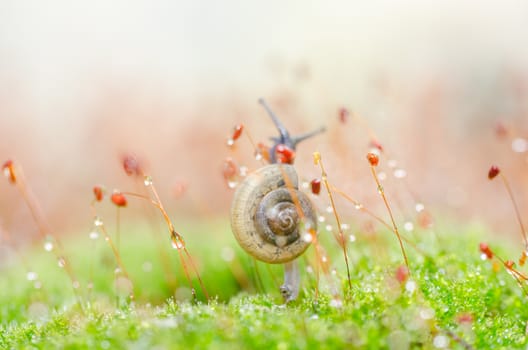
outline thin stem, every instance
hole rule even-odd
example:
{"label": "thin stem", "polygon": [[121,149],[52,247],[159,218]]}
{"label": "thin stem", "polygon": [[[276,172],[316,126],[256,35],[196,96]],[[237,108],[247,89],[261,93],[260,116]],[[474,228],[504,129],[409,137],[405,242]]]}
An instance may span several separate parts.
{"label": "thin stem", "polygon": [[265,266],[267,270],[269,275],[270,275],[274,285],[277,288],[275,289],[279,289],[280,288],[279,283],[275,275],[271,269],[270,264],[265,264]]}
{"label": "thin stem", "polygon": [[523,281],[524,279],[524,281],[528,280],[528,277],[524,275],[519,271],[514,269],[514,268],[508,266],[508,264],[500,257],[495,254],[494,253],[494,257],[500,261],[508,272],[513,276],[525,295],[528,296],[528,292],[524,286]]}
{"label": "thin stem", "polygon": [[191,267],[196,275],[202,290],[206,299],[209,299],[208,293],[195,265],[186,247],[183,237],[175,230],[174,226],[167,213],[153,184],[150,184],[150,188],[154,196],[155,200],[143,195],[128,192],[124,192],[123,194],[138,198],[149,202],[159,209],[168,227],[172,244],[178,251],[184,272],[192,291],[194,299],[197,296],[192,283],[189,272],[187,269],[187,265],[184,260],[184,257],[180,250],[183,249],[190,263]]}
{"label": "thin stem", "polygon": [[183,249],[189,260],[191,267],[195,273],[197,277],[198,281],[206,299],[207,300],[209,300],[209,295],[207,291],[199,273],[195,265],[193,260],[186,247],[183,248]]}
{"label": "thin stem", "polygon": [[401,236],[400,236],[397,225],[396,225],[392,211],[384,192],[382,185],[381,185],[374,166],[370,165],[371,171],[376,183],[380,194],[386,207],[390,217],[394,232],[396,234],[404,259],[406,265],[410,275],[411,274],[408,261],[407,255],[404,248]]}
{"label": "thin stem", "polygon": [[[330,185],[333,191],[341,196],[346,200],[353,204],[359,210],[370,216],[380,223],[392,232],[396,233],[393,227],[383,219],[375,214],[371,211],[365,207],[359,202],[355,200],[341,190],[332,185]],[[408,244],[421,254],[427,257],[427,254],[415,244],[405,236],[400,233],[400,237],[402,238],[404,242]]]}
{"label": "thin stem", "polygon": [[178,249],[180,260],[184,270],[184,273],[191,289],[191,292],[193,297],[193,301],[196,301],[196,297],[197,299],[195,288],[193,287],[191,279],[186,265],[184,257]]}
{"label": "thin stem", "polygon": [[506,177],[501,173],[499,173],[510,198],[513,204],[516,216],[517,219],[520,227],[522,237],[524,241],[525,245],[525,249],[527,249],[528,251],[528,240],[525,228],[523,223],[521,217],[517,204],[514,198],[513,193],[509,184],[509,182]]}
{"label": "thin stem", "polygon": [[333,196],[328,180],[326,171],[323,164],[322,159],[319,158],[317,162],[319,164],[321,171],[321,176],[327,192],[329,197],[338,228],[339,235],[340,241],[340,245],[342,248],[345,262],[347,271],[347,278],[349,290],[352,290],[351,277],[350,271],[347,251],[346,246],[346,241],[342,229],[339,215],[338,215]]}
{"label": "thin stem", "polygon": [[46,239],[47,236],[52,237],[55,247],[52,248],[53,253],[59,263],[62,262],[61,266],[64,270],[70,279],[73,292],[82,311],[83,307],[80,296],[77,289],[78,287],[78,281],[71,267],[70,263],[64,253],[64,249],[61,242],[57,236],[53,234],[51,229],[45,217],[36,197],[26,183],[24,177],[22,169],[18,166],[16,180],[16,185],[30,211],[34,221],[39,229],[39,234],[42,239]]}
{"label": "thin stem", "polygon": [[[107,231],[105,225],[101,224],[98,228],[103,234],[104,239],[108,244],[111,249],[115,259],[118,267],[123,274],[123,276],[129,280],[132,286],[132,290],[130,294],[130,298],[134,300],[133,284],[132,280],[131,280],[122,260],[120,253]],[[93,201],[91,205],[93,216],[97,218],[97,213],[95,207],[95,203]]]}
{"label": "thin stem", "polygon": [[[153,208],[147,208],[148,203],[144,202],[143,204],[148,216],[150,220],[149,221],[152,227],[151,233],[154,239],[159,256],[160,260],[165,276],[165,280],[170,290],[174,290],[177,284],[176,277],[172,270],[172,265],[170,261],[170,258],[165,248],[161,233],[159,229],[159,226],[155,227],[154,222],[156,222],[154,219],[154,213],[149,209]],[[138,193],[142,191],[148,195],[148,191],[144,185],[144,173],[143,176],[143,180],[138,177],[135,178],[136,192]]]}
{"label": "thin stem", "polygon": [[[133,286],[133,284],[125,267],[121,258],[119,251],[106,230],[105,225],[101,226],[101,232],[103,232],[104,238],[108,243],[111,249],[116,260],[116,262],[119,268],[125,277],[129,280],[132,285]],[[131,299],[135,299],[134,298],[133,287],[130,294]]]}
{"label": "thin stem", "polygon": [[116,242],[117,250],[120,251],[120,209],[119,205],[116,209]]}
{"label": "thin stem", "polygon": [[257,259],[252,256],[251,255],[251,259],[254,271],[255,271],[255,277],[254,275],[255,283],[255,284],[257,292],[264,292],[264,285],[261,278],[259,270],[258,271]]}

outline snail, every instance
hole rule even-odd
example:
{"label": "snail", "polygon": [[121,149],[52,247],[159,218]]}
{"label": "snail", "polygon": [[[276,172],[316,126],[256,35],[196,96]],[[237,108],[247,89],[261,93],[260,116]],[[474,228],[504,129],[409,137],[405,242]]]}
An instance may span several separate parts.
{"label": "snail", "polygon": [[249,254],[261,261],[274,264],[281,263],[285,266],[284,284],[279,288],[286,303],[297,299],[300,287],[300,275],[296,258],[303,254],[310,245],[311,239],[306,239],[306,233],[310,230],[317,231],[317,216],[314,206],[306,194],[298,189],[298,176],[293,165],[278,162],[275,152],[278,146],[283,145],[294,151],[299,142],[324,131],[324,128],[292,138],[287,130],[271,110],[264,100],[258,100],[267,111],[279,132],[279,137],[271,138],[273,145],[270,149],[270,164],[262,167],[247,176],[237,188],[234,195],[231,207],[231,225],[233,233],[241,247]]}

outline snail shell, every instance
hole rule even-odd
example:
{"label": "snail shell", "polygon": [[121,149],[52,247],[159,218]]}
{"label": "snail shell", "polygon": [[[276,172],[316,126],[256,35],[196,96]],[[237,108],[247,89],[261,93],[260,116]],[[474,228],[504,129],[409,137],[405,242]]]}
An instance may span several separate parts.
{"label": "snail shell", "polygon": [[270,263],[282,263],[290,261],[302,254],[309,247],[310,241],[303,239],[303,233],[309,228],[316,230],[316,212],[309,198],[303,192],[298,190],[298,176],[293,166],[285,164],[272,164],[263,167],[250,174],[238,187],[235,193],[231,208],[231,226],[236,239],[244,250],[259,260]]}

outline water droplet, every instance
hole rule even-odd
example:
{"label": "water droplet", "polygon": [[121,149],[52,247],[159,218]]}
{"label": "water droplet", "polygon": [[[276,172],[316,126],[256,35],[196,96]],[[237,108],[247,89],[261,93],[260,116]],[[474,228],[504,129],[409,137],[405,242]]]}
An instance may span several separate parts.
{"label": "water droplet", "polygon": [[310,274],[314,272],[312,267],[311,266],[307,266],[306,268],[306,272]]}
{"label": "water droplet", "polygon": [[80,285],[79,281],[73,281],[72,286],[74,289],[78,289],[80,286]]}
{"label": "water droplet", "polygon": [[93,240],[94,240],[98,239],[99,235],[100,234],[96,231],[93,231],[89,233],[89,238]]}
{"label": "water droplet", "polygon": [[512,145],[511,146],[513,151],[517,153],[522,153],[527,151],[528,149],[528,142],[526,139],[522,138],[516,138],[512,141]]}
{"label": "water droplet", "polygon": [[404,229],[408,232],[412,232],[414,230],[414,226],[412,222],[405,222],[404,225]]}
{"label": "water droplet", "polygon": [[342,231],[345,231],[349,229],[350,227],[350,225],[346,223],[342,223],[341,226],[340,225]]}
{"label": "water droplet", "polygon": [[333,213],[333,209],[332,206],[327,206],[326,211],[326,212],[330,214],[331,213]]}
{"label": "water droplet", "polygon": [[38,276],[36,272],[30,271],[28,273],[27,271],[26,277],[28,281],[33,281],[37,280]]}
{"label": "water droplet", "polygon": [[248,173],[248,167],[246,166],[240,166],[239,169],[239,173],[241,177],[246,177]]}
{"label": "water droplet", "polygon": [[44,243],[44,249],[49,252],[53,250],[53,243],[49,241]]}
{"label": "water droplet", "polygon": [[311,186],[310,185],[308,182],[304,181],[303,181],[301,185],[303,189],[307,189]]}
{"label": "water droplet", "polygon": [[318,220],[321,224],[322,223],[326,221],[326,218],[322,215],[321,214],[318,218]]}
{"label": "water droplet", "polygon": [[363,209],[363,205],[360,203],[356,202],[354,205],[354,206],[356,210],[360,210]]}
{"label": "water droplet", "polygon": [[103,226],[103,222],[102,219],[98,218],[100,217],[95,217],[94,220],[94,226],[98,227]]}
{"label": "water droplet", "polygon": [[415,208],[416,212],[422,212],[425,208],[424,204],[420,203],[416,203]]}
{"label": "water droplet", "polygon": [[410,335],[406,332],[402,330],[395,330],[397,331],[392,331],[387,337],[387,348],[390,349],[410,349],[411,339]]}
{"label": "water droplet", "polygon": [[339,299],[335,298],[331,300],[329,304],[331,306],[329,307],[337,308],[341,308],[343,305],[342,301]]}
{"label": "water droplet", "polygon": [[310,231],[312,228],[312,223],[311,221],[306,219],[307,218],[303,218],[300,222],[300,227],[303,228],[304,231]]}
{"label": "water droplet", "polygon": [[391,159],[387,161],[387,166],[390,168],[395,168],[397,165],[397,161],[393,159]]}
{"label": "water droplet", "polygon": [[403,169],[399,168],[401,169],[397,169],[393,172],[393,176],[396,178],[405,178],[407,176],[407,172]]}
{"label": "water droplet", "polygon": [[144,185],[147,187],[152,186],[153,182],[152,177],[147,175],[147,176],[144,177]]}
{"label": "water droplet", "polygon": [[227,146],[229,146],[229,147],[233,146],[235,142],[232,138],[228,138],[226,141]]}
{"label": "water droplet", "polygon": [[11,171],[9,167],[5,167],[3,170],[3,173],[5,177],[10,178],[11,178]]}
{"label": "water droplet", "polygon": [[224,261],[229,262],[233,261],[235,257],[235,254],[232,248],[230,247],[223,247],[221,253],[221,257]]}
{"label": "water droplet", "polygon": [[109,236],[105,236],[105,241],[109,242],[108,241],[110,240]]}
{"label": "water droplet", "polygon": [[177,240],[171,240],[171,244],[174,249],[182,249],[186,246],[184,244],[181,240],[175,239]]}
{"label": "water droplet", "polygon": [[374,154],[378,156],[378,158],[381,154],[380,149],[376,147],[372,147],[374,148],[371,148],[369,152]]}
{"label": "water droplet", "polygon": [[321,258],[321,262],[323,262],[324,263],[328,261],[327,257],[326,256],[322,256]]}
{"label": "water droplet", "polygon": [[352,234],[349,236],[349,241],[351,242],[355,242],[356,240],[356,236]]}
{"label": "water droplet", "polygon": [[303,241],[308,243],[312,242],[313,238],[311,234],[309,233],[304,233],[302,237],[302,239]]}
{"label": "water droplet", "polygon": [[237,187],[238,183],[237,181],[229,180],[228,179],[227,184],[228,188],[233,189]]}
{"label": "water droplet", "polygon": [[44,303],[40,302],[37,301],[30,304],[28,308],[28,314],[32,320],[46,320],[49,314],[49,310],[48,306]]}
{"label": "water droplet", "polygon": [[433,343],[433,345],[437,348],[445,348],[448,346],[449,342],[449,340],[447,336],[442,335],[438,335],[434,338]]}
{"label": "water droplet", "polygon": [[58,265],[60,268],[64,268],[66,264],[66,259],[65,261],[64,257],[59,257],[57,261]]}
{"label": "water droplet", "polygon": [[483,252],[480,256],[481,260],[485,261],[486,259],[487,261],[487,255],[484,253]]}
{"label": "water droplet", "polygon": [[380,172],[376,175],[378,175],[378,179],[381,181],[382,181],[386,180],[387,176],[388,175],[384,172]]}
{"label": "water droplet", "polygon": [[430,308],[422,308],[419,313],[421,318],[425,320],[428,320],[433,318],[435,314],[434,310]]}
{"label": "water droplet", "polygon": [[331,232],[333,230],[333,226],[329,224],[325,226],[326,231],[327,231]]}
{"label": "water droplet", "polygon": [[410,293],[414,293],[414,292],[416,289],[416,283],[414,281],[410,280],[408,281],[407,281],[405,285],[405,289]]}
{"label": "water droplet", "polygon": [[142,265],[142,270],[145,272],[151,272],[152,270],[152,263],[149,261],[145,261]]}
{"label": "water droplet", "polygon": [[122,271],[120,267],[116,267],[114,270],[114,274],[116,274],[116,275],[121,273],[121,271]]}
{"label": "water droplet", "polygon": [[88,282],[87,287],[88,291],[89,290],[93,289],[94,286],[92,282]]}
{"label": "water droplet", "polygon": [[263,159],[263,155],[259,152],[256,152],[255,154],[255,158],[258,162],[259,161]]}
{"label": "water droplet", "polygon": [[337,275],[337,273],[336,269],[332,269],[331,272],[332,275],[335,276]]}
{"label": "water droplet", "polygon": [[42,283],[39,281],[35,281],[34,284],[34,288],[36,289],[40,289],[42,287]]}

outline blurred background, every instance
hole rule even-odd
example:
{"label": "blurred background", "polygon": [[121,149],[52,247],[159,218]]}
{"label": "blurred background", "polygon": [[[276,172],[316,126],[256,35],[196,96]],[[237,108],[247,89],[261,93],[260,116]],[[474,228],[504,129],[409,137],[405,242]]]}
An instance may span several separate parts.
{"label": "blurred background", "polygon": [[[528,208],[526,119],[528,115],[528,3],[510,0],[498,2],[449,1],[270,1],[255,3],[240,1],[92,1],[88,2],[0,0],[0,160],[14,159],[24,170],[24,174],[56,232],[62,234],[89,231],[92,220],[90,205],[93,185],[102,184],[108,189],[135,190],[138,184],[124,174],[120,161],[125,154],[134,154],[152,177],[175,222],[182,219],[227,217],[232,193],[221,173],[226,156],[251,170],[261,165],[254,158],[254,149],[245,134],[232,148],[225,146],[235,124],[242,123],[255,141],[267,142],[277,132],[256,99],[264,97],[294,135],[325,125],[328,132],[299,145],[296,164],[304,181],[321,175],[311,160],[313,151],[320,150],[332,183],[376,211],[380,203],[365,157],[375,140],[385,149],[379,170],[386,175],[386,193],[397,205],[400,221],[420,201],[437,216],[487,224],[499,234],[518,238],[514,212],[500,181],[488,182],[487,174],[490,164],[497,164],[510,180],[523,215]],[[20,238],[36,236],[35,227],[20,196],[5,180],[0,183],[0,218],[2,226]],[[141,208],[133,205],[125,218],[132,221]],[[325,194],[317,198],[320,209],[329,205]],[[342,215],[352,215],[353,208],[342,202]],[[349,110],[349,118],[340,118],[340,108]],[[107,203],[109,214],[115,210]]]}

